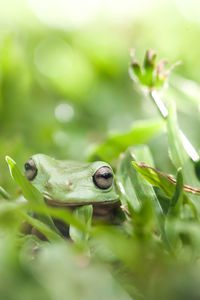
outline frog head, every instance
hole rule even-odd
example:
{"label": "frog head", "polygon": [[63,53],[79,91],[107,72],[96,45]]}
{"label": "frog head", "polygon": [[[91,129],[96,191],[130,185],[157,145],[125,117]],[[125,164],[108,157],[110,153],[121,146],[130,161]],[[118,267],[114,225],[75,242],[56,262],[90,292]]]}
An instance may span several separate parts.
{"label": "frog head", "polygon": [[55,159],[43,154],[35,154],[25,164],[24,169],[25,175],[38,190],[43,194],[45,199],[49,204],[63,206],[74,206],[90,204],[110,204],[119,201],[115,188],[113,171],[109,164],[102,161],[98,161],[91,163],[87,163],[72,161],[63,161]]}

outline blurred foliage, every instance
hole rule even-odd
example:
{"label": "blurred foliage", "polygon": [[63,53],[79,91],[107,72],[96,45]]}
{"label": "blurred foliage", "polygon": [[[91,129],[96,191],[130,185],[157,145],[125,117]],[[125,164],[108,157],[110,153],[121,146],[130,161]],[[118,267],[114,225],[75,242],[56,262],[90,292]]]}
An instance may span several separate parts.
{"label": "blurred foliage", "polygon": [[[166,0],[118,1],[113,6],[113,1],[82,1],[12,0],[0,2],[0,190],[0,272],[1,276],[0,299],[9,299],[127,299],[200,299],[199,279],[200,227],[199,221],[200,213],[199,195],[192,195],[182,190],[183,183],[199,189],[199,161],[192,162],[181,140],[179,127],[198,151],[200,147],[199,130],[199,99],[200,89],[199,72],[200,66],[198,41],[200,32],[199,4],[195,1]],[[120,226],[108,226],[102,223],[87,227],[81,219],[66,210],[43,207],[41,194],[25,181],[21,173],[25,161],[34,153],[44,153],[59,159],[89,160],[102,159],[112,164],[116,171],[117,186],[124,209],[128,212],[127,220]],[[138,62],[142,61],[146,49],[155,49],[158,54],[158,61],[163,57],[167,57],[170,66],[181,59],[182,64],[176,68],[170,76],[167,88],[161,94],[164,104],[170,109],[167,118],[162,120],[147,90],[131,80],[128,70],[131,61],[129,53],[133,46]],[[74,230],[87,237],[83,242],[73,243],[65,240],[53,230],[51,216],[73,226]],[[143,70],[149,77],[141,77],[144,85],[155,87],[156,78],[153,72],[155,67],[147,55]],[[25,220],[43,233],[50,242],[40,240],[34,235],[24,235],[20,229]],[[141,169],[141,160],[149,166],[173,175],[174,184],[154,169]],[[11,201],[19,196],[18,183],[28,203]],[[15,182],[11,179],[5,159],[6,154],[18,163],[8,159]],[[29,211],[40,217],[36,220]],[[133,62],[137,74],[138,63]],[[163,77],[158,79],[161,86]]]}

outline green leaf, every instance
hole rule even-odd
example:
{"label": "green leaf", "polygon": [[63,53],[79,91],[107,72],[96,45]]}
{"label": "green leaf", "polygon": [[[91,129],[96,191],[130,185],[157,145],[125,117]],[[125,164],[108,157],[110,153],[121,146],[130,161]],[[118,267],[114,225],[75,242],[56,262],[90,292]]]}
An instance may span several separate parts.
{"label": "green leaf", "polygon": [[139,63],[135,61],[133,61],[131,65],[133,72],[135,75],[137,79],[138,77],[139,81],[142,81],[143,73],[142,75],[141,67]]}
{"label": "green leaf", "polygon": [[[167,119],[167,131],[169,144],[170,154],[172,161],[176,168],[182,167],[183,173],[183,179],[184,183],[193,187],[200,188],[200,183],[197,179],[195,172],[195,167],[194,162],[191,162],[190,156],[193,156],[194,151],[187,139],[183,138],[183,133],[179,129],[176,112],[176,108],[174,103],[172,103],[169,108],[169,113]],[[191,205],[192,205],[196,212],[195,214],[200,218],[200,201],[196,199],[194,195],[191,195],[190,198]]]}
{"label": "green leaf", "polygon": [[177,169],[181,167],[183,167],[184,164],[188,158],[188,156],[184,148],[180,137],[180,133],[177,120],[176,110],[175,103],[171,104],[168,111],[167,122],[167,131],[169,146],[171,160]]}
{"label": "green leaf", "polygon": [[146,163],[142,163],[134,161],[132,163],[135,169],[152,185],[160,188],[166,197],[170,198],[173,196],[175,189],[175,183],[174,183],[163,173],[153,168],[148,166]]}
{"label": "green leaf", "polygon": [[127,132],[122,133],[110,134],[103,144],[99,144],[96,148],[92,150],[89,156],[90,161],[101,159],[110,162],[118,158],[120,153],[124,152],[129,146],[134,145],[145,143],[149,140],[154,136],[159,133],[163,130],[164,122],[161,120],[151,121],[140,121],[136,122],[131,130]]}
{"label": "green leaf", "polygon": [[4,199],[9,200],[10,199],[10,195],[4,190],[6,189],[3,189],[0,185],[0,194]]}
{"label": "green leaf", "polygon": [[17,213],[22,216],[24,220],[25,220],[35,228],[41,232],[48,240],[52,242],[59,241],[63,240],[59,234],[58,234],[49,227],[51,226],[48,226],[44,223],[37,219],[32,217],[22,210],[18,210]]}
{"label": "green leaf", "polygon": [[[145,163],[141,162],[137,162],[133,161],[132,163],[136,170],[150,183],[154,186],[159,187],[165,195],[169,198],[173,197],[174,191],[175,193],[176,184],[176,180],[171,176],[154,168],[149,166]],[[200,189],[192,187],[187,185],[183,185],[184,189],[184,191],[191,194],[191,195],[195,195],[200,196]]]}
{"label": "green leaf", "polygon": [[[93,209],[92,205],[86,205],[79,207],[74,210],[74,216],[84,224],[85,224],[86,227],[88,231],[89,231],[91,226]],[[89,232],[87,232],[85,232],[72,225],[70,227],[69,233],[72,240],[77,243],[80,243],[88,240],[89,236]]]}
{"label": "green leaf", "polygon": [[38,214],[47,213],[53,217],[62,221],[69,225],[69,224],[84,232],[87,232],[88,229],[85,224],[74,215],[71,211],[66,208],[61,208],[48,206],[46,207],[42,206],[28,205],[27,208],[28,211],[33,211]]}
{"label": "green leaf", "polygon": [[198,160],[195,164],[195,172],[198,179],[200,182],[200,160]]}
{"label": "green leaf", "polygon": [[182,171],[183,170],[179,169],[177,174],[176,181],[176,185],[173,197],[172,197],[169,208],[168,215],[173,216],[171,215],[176,216],[180,210],[181,204],[182,204],[183,194],[183,180]]}
{"label": "green leaf", "polygon": [[61,239],[61,237],[50,229],[49,226],[48,226],[36,219],[30,216],[29,214],[25,213],[25,211],[33,211],[37,214],[41,215],[45,213],[47,213],[57,219],[61,220],[67,224],[72,224],[73,226],[74,227],[83,232],[86,233],[88,232],[88,227],[76,217],[71,212],[66,209],[50,207],[31,205],[27,203],[15,202],[4,202],[0,204],[0,219],[2,220],[4,216],[9,214],[20,216],[46,236],[48,240],[52,241],[52,239],[56,240]]}
{"label": "green leaf", "polygon": [[[121,160],[116,176],[117,186],[120,193],[120,198],[123,204],[127,206],[133,218],[133,223],[139,216],[139,226],[141,226],[140,222],[148,226],[148,219],[151,223],[151,213],[152,211],[157,223],[158,231],[161,233],[166,249],[170,250],[170,246],[167,239],[165,232],[164,225],[164,216],[159,202],[154,191],[152,186],[132,167],[132,161],[143,160],[153,163],[151,155],[149,150],[147,146],[140,146],[136,147],[132,147],[128,148]],[[145,217],[144,213],[148,214]]]}
{"label": "green leaf", "polygon": [[141,207],[141,204],[136,194],[136,191],[135,186],[137,182],[136,180],[134,183],[134,179],[133,179],[135,175],[134,171],[131,167],[131,162],[133,158],[131,154],[131,149],[127,149],[127,151],[122,155],[120,160],[119,163],[116,174],[116,182],[118,190],[120,194],[120,199],[123,205],[123,206],[127,208],[132,215],[135,211],[139,211]]}
{"label": "green leaf", "polygon": [[144,69],[145,73],[143,77],[143,83],[148,86],[150,87],[153,86],[154,82],[153,83],[153,78],[155,67],[155,62],[157,54],[156,55],[155,51],[148,49],[150,50],[147,50],[144,61]]}
{"label": "green leaf", "polygon": [[[14,160],[13,160],[8,156],[6,156],[6,160],[9,166],[10,172],[16,183],[20,185],[22,192],[24,196],[32,205],[37,204],[38,206],[42,206],[44,211],[45,211],[45,207],[46,205],[44,201],[43,195],[34,187],[20,171],[16,164]],[[57,229],[52,220],[50,216],[46,213],[44,214],[37,214],[37,218],[43,222],[56,232],[59,233],[58,229]]]}
{"label": "green leaf", "polygon": [[183,178],[182,174],[181,169],[179,169],[177,175],[176,182],[176,186],[175,191],[170,204],[170,207],[174,208],[177,204],[180,197],[183,191]]}

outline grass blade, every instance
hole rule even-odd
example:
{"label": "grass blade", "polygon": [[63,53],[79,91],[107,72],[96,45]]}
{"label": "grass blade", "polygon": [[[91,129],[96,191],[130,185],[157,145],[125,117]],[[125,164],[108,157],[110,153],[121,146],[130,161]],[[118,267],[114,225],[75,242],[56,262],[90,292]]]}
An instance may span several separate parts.
{"label": "grass blade", "polygon": [[[19,184],[22,189],[23,194],[27,201],[28,200],[32,205],[36,205],[44,207],[44,211],[45,211],[45,207],[46,205],[44,201],[43,195],[32,185],[20,171],[16,164],[14,160],[13,160],[8,156],[6,156],[6,160],[8,164],[10,171],[11,175],[18,185]],[[48,213],[44,213],[46,214],[37,214],[37,218],[43,222],[47,225],[54,231],[57,233],[59,233],[58,229],[57,229]]]}
{"label": "grass blade", "polygon": [[4,190],[6,189],[3,189],[0,185],[0,194],[4,199],[9,200],[10,199],[10,195]]}
{"label": "grass blade", "polygon": [[[147,206],[148,214],[147,218],[149,218],[149,213],[152,211],[154,215],[157,222],[158,231],[160,232],[165,246],[167,250],[171,251],[171,250],[165,231],[164,217],[162,209],[154,191],[152,186],[132,167],[132,161],[140,160],[144,160],[150,163],[153,163],[151,155],[149,150],[147,146],[141,146],[137,147],[131,147],[126,151],[125,156],[117,173],[117,183],[118,187],[123,186],[125,198],[122,197],[124,201],[128,201],[128,207],[132,204],[133,219],[137,217],[137,213],[142,212],[142,218],[144,223],[145,218],[143,209]],[[131,197],[134,196],[134,198]]]}

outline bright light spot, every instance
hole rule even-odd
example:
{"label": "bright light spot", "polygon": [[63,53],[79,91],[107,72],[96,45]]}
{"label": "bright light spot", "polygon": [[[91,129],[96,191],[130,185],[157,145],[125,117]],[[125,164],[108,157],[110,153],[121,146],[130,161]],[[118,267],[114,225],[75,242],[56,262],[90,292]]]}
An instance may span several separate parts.
{"label": "bright light spot", "polygon": [[78,28],[86,24],[95,17],[97,11],[99,6],[100,0],[59,0],[27,0],[28,4],[32,10],[35,15],[43,22],[50,26],[64,29],[69,28]]}
{"label": "bright light spot", "polygon": [[[140,2],[147,2],[147,0],[142,0],[135,2],[137,1],[129,0],[114,0],[116,1],[110,0],[105,0],[101,2],[102,6],[102,11],[107,20],[111,23],[120,23],[118,24],[128,23],[132,22],[135,15],[135,12],[141,7]],[[146,7],[145,4],[144,7]]]}
{"label": "bright light spot", "polygon": [[48,38],[42,41],[38,46],[35,51],[34,61],[37,68],[40,72],[49,77],[54,78],[65,74],[69,72],[71,69],[73,62],[74,56],[71,48],[65,41],[60,38],[54,37],[50,38]]}
{"label": "bright light spot", "polygon": [[184,0],[174,0],[177,7],[181,14],[187,19],[191,21],[200,23],[200,1],[198,0],[182,1]]}
{"label": "bright light spot", "polygon": [[126,23],[132,23],[133,19],[139,18],[147,14],[154,9],[156,3],[161,0],[142,0],[138,1],[130,0],[65,0],[26,0],[29,6],[35,15],[44,23],[50,26],[63,29],[74,29],[81,28],[86,25],[92,22],[101,21],[99,22],[105,21],[112,24],[115,23],[119,24]]}
{"label": "bright light spot", "polygon": [[119,187],[122,194],[125,195],[126,195],[126,193],[124,187],[121,182],[118,182]]}
{"label": "bright light spot", "polygon": [[187,138],[180,129],[179,133],[183,144],[185,150],[192,159],[192,160],[196,162],[199,161],[200,158],[198,153],[197,153],[195,149],[188,139]]}
{"label": "bright light spot", "polygon": [[59,122],[64,123],[68,122],[73,118],[74,114],[74,110],[72,106],[68,104],[64,103],[63,104],[59,104],[55,109],[55,114],[56,118]]}
{"label": "bright light spot", "polygon": [[69,142],[69,138],[67,134],[66,133],[66,132],[59,130],[60,131],[56,131],[53,135],[53,139],[55,144],[59,146],[64,146]]}

